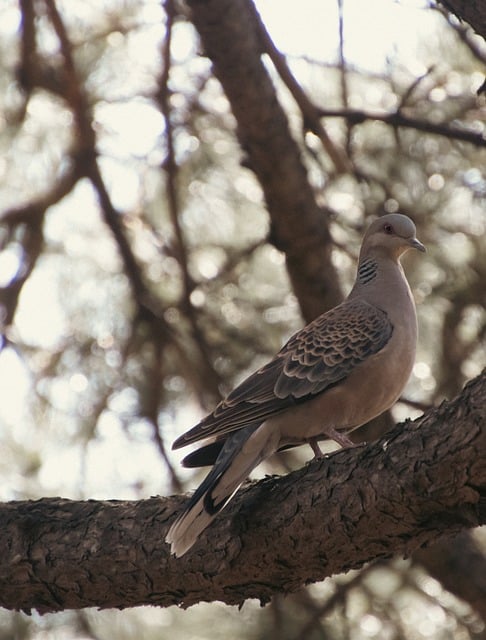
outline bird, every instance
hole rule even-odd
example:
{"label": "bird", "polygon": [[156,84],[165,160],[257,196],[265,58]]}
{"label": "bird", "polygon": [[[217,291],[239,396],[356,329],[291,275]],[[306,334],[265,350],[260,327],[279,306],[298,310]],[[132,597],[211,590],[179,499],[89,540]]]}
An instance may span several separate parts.
{"label": "bird", "polygon": [[401,256],[411,248],[425,253],[425,246],[417,239],[415,223],[400,212],[380,216],[372,222],[364,235],[359,255],[355,282],[347,298],[340,304],[321,315],[290,338],[275,357],[244,380],[199,423],[174,441],[173,449],[200,442],[206,443],[182,461],[185,467],[214,466],[177,516],[165,538],[174,556],[181,557],[190,549],[216,516],[227,504],[255,467],[278,450],[309,443],[316,458],[323,456],[318,441],[333,440],[342,447],[354,446],[349,433],[391,407],[396,402],[409,378],[415,359],[417,336],[417,318],[414,300],[400,260]]}

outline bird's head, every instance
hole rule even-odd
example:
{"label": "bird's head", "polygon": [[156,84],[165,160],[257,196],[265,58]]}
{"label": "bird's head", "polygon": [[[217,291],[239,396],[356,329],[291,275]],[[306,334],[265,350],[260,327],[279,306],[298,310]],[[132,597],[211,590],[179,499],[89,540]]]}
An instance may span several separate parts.
{"label": "bird's head", "polygon": [[409,249],[416,249],[422,252],[426,251],[425,246],[416,238],[416,227],[412,220],[408,217],[401,214],[395,213],[382,216],[373,222],[368,229],[364,237],[361,250],[361,256],[379,253],[387,255],[396,260]]}

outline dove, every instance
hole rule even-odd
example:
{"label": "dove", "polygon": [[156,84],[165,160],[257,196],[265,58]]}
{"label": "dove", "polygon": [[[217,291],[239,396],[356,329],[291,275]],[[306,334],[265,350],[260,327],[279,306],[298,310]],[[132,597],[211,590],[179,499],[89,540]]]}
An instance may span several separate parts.
{"label": "dove", "polygon": [[346,300],[317,318],[291,337],[273,359],[245,379],[207,417],[174,441],[173,450],[202,441],[203,446],[184,458],[183,464],[188,467],[213,465],[212,469],[176,518],[165,537],[173,555],[180,557],[190,549],[219,512],[223,509],[255,467],[278,450],[307,443],[312,447],[315,457],[322,456],[318,441],[332,439],[342,447],[352,446],[351,432],[391,407],[398,399],[410,375],[414,363],[417,338],[417,320],[414,300],[399,258],[410,248],[425,252],[425,246],[416,238],[416,226],[408,216],[395,213],[382,216],[371,223],[364,236],[359,255],[356,280]]}

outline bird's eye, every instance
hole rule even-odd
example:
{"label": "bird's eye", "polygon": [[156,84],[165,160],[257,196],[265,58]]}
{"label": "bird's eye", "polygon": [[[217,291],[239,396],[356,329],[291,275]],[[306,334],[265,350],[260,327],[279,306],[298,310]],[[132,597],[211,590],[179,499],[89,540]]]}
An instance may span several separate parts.
{"label": "bird's eye", "polygon": [[391,224],[385,224],[384,227],[384,232],[387,234],[392,234],[394,230]]}

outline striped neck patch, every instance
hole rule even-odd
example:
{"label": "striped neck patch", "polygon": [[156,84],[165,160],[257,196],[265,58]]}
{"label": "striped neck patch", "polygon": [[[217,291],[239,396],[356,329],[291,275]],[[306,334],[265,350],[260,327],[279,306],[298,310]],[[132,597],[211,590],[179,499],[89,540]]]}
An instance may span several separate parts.
{"label": "striped neck patch", "polygon": [[364,284],[368,283],[376,277],[378,266],[376,261],[370,258],[368,258],[361,262],[358,268],[358,272],[357,277],[359,283]]}

